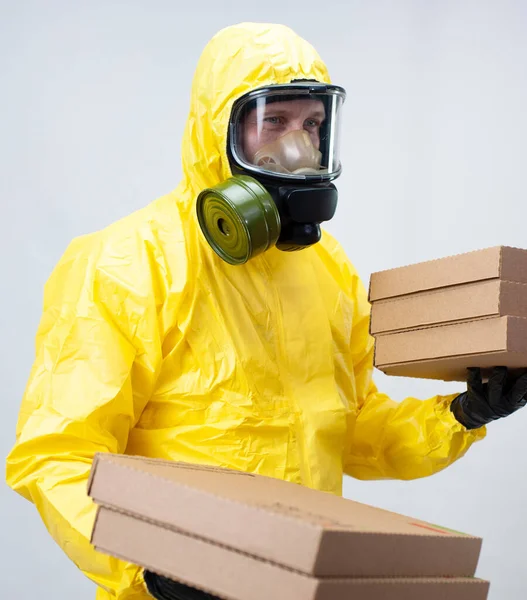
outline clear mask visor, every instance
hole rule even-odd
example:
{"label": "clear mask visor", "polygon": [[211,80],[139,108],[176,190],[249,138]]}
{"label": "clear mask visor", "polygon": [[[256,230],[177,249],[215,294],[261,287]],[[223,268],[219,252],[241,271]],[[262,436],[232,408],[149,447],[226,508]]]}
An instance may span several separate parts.
{"label": "clear mask visor", "polygon": [[294,89],[271,90],[254,98],[249,94],[246,100],[242,99],[233,112],[230,131],[231,152],[234,159],[239,165],[250,171],[288,179],[333,178],[340,173],[339,146],[340,114],[345,94],[330,92],[323,86],[324,91],[302,90],[300,94]]}

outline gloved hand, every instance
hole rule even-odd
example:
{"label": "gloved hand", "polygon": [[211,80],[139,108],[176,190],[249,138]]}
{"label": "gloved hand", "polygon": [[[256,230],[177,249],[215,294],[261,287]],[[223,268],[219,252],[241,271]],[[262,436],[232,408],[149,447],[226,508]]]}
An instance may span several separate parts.
{"label": "gloved hand", "polygon": [[455,398],[450,407],[457,421],[469,429],[476,429],[492,421],[510,415],[527,404],[527,372],[513,379],[506,367],[495,367],[492,372],[487,383],[482,383],[481,368],[468,368],[467,391]]}
{"label": "gloved hand", "polygon": [[145,569],[143,573],[145,584],[150,595],[157,600],[219,600],[217,597],[162,576]]}

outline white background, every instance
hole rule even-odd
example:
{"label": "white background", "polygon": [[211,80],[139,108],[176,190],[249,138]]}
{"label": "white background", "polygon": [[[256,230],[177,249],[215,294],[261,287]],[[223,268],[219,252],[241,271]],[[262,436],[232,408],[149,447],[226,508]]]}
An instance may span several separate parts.
{"label": "white background", "polygon": [[[343,175],[338,181],[340,200],[337,217],[327,228],[340,239],[366,284],[373,271],[499,244],[527,247],[526,223],[527,55],[527,3],[520,1],[321,1],[286,2],[279,0],[246,3],[211,0],[58,1],[1,0],[0,5],[0,199],[2,210],[0,245],[2,410],[0,418],[0,455],[5,456],[13,444],[19,404],[33,358],[34,336],[40,315],[43,284],[71,238],[102,227],[144,205],[175,187],[180,177],[179,151],[193,71],[204,45],[217,30],[238,21],[284,22],[313,43],[329,66],[334,81],[348,89],[342,145]],[[490,426],[488,438],[471,449],[464,459],[440,475],[414,482],[345,482],[345,496],[482,536],[485,543],[477,574],[492,581],[491,600],[518,600],[526,598],[527,410]],[[45,530],[33,506],[15,494],[3,482],[0,486],[2,597],[16,599],[88,600],[94,597],[95,588],[62,553]],[[422,398],[463,388],[456,384],[392,378],[377,373],[378,386],[398,400],[410,394]]]}

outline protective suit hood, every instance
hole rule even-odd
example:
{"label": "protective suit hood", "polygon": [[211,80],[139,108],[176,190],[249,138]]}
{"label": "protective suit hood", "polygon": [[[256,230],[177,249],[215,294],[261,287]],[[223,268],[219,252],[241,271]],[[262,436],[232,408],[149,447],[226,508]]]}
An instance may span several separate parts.
{"label": "protective suit hood", "polygon": [[234,102],[243,95],[258,88],[276,84],[288,83],[295,79],[314,79],[323,83],[331,83],[326,65],[312,46],[286,26],[261,23],[243,23],[223,29],[217,33],[206,46],[198,63],[192,85],[190,109],[182,144],[182,160],[185,188],[192,192],[192,202],[203,188],[214,186],[232,175],[227,154],[228,124]]}

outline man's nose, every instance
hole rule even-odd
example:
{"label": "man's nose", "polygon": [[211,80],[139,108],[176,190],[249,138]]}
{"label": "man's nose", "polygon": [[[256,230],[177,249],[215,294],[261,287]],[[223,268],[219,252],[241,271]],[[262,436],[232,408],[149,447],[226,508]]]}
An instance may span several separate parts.
{"label": "man's nose", "polygon": [[300,119],[292,121],[291,120],[289,127],[289,131],[294,131],[303,130],[304,128],[304,121]]}

